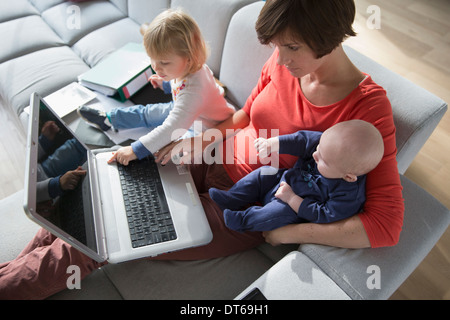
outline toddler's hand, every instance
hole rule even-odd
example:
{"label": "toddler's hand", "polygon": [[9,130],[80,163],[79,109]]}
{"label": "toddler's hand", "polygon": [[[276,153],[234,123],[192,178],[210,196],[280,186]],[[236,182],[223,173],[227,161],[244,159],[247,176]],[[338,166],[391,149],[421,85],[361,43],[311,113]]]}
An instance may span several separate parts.
{"label": "toddler's hand", "polygon": [[163,79],[159,76],[157,74],[153,74],[148,80],[150,81],[153,87],[153,88],[157,89],[158,88],[162,90],[163,90]]}
{"label": "toddler's hand", "polygon": [[108,164],[110,164],[115,161],[116,161],[121,164],[126,166],[130,163],[129,162],[137,159],[137,157],[134,152],[131,146],[126,146],[128,147],[123,147],[118,150],[117,152],[113,153],[113,156],[108,160]]}
{"label": "toddler's hand", "polygon": [[87,171],[82,169],[83,168],[79,167],[75,170],[69,171],[60,177],[60,186],[62,190],[74,190],[77,186],[82,177],[86,175]]}

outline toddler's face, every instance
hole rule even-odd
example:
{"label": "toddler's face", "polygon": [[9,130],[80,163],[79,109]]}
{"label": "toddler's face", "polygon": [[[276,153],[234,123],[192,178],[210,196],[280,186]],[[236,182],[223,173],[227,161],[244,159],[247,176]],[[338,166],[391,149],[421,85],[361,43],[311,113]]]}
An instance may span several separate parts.
{"label": "toddler's face", "polygon": [[175,79],[180,79],[184,77],[188,74],[189,64],[189,60],[187,57],[183,57],[179,55],[173,54],[168,54],[166,55],[155,59],[151,59],[151,63],[152,67],[157,74],[159,76],[165,81],[169,81]]}

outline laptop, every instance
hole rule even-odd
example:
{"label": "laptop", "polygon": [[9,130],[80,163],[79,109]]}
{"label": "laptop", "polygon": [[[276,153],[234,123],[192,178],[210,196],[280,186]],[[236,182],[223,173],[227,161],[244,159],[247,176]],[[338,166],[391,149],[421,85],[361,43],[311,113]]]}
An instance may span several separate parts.
{"label": "laptop", "polygon": [[[163,166],[155,163],[152,158],[136,161],[125,167],[117,163],[107,164],[116,148],[96,150],[91,150],[86,146],[37,93],[32,93],[30,100],[30,113],[28,133],[24,209],[29,218],[96,261],[115,263],[162,254],[207,244],[212,240],[212,233],[189,170],[184,166],[171,163]],[[55,188],[55,178],[69,171],[78,178],[62,193],[60,188]],[[129,199],[134,196],[139,196],[138,200]],[[73,174],[74,170],[81,174],[77,175]],[[131,171],[137,168],[138,172]]]}

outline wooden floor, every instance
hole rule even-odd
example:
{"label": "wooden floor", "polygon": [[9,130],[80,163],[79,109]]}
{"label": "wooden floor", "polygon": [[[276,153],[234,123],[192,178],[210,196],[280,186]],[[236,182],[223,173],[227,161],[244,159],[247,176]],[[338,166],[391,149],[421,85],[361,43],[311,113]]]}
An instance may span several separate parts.
{"label": "wooden floor", "polygon": [[[347,44],[440,97],[450,103],[450,0],[355,0],[358,12],[355,23],[355,28],[358,33],[357,37],[347,40]],[[406,176],[421,186],[450,208],[450,110],[407,171]],[[450,230],[447,231],[429,255],[390,299],[443,299],[450,300]],[[0,171],[1,182],[0,189],[0,199],[5,197],[23,188],[25,153],[25,143],[22,135],[18,134],[13,122],[6,113],[0,112],[0,160],[2,164]],[[366,12],[370,6],[377,6],[380,10],[380,29],[368,28],[367,23],[374,11]]]}

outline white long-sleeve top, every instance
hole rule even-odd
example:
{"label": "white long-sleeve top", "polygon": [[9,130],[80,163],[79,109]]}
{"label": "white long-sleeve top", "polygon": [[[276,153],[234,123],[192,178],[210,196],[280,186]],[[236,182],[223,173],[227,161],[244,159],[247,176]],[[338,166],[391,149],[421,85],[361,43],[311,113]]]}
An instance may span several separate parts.
{"label": "white long-sleeve top", "polygon": [[223,94],[223,89],[216,82],[212,72],[206,64],[198,71],[190,75],[178,82],[171,80],[171,87],[174,106],[168,116],[162,124],[138,140],[149,152],[154,153],[171,142],[179,138],[190,128],[194,129],[194,133],[199,134],[198,130],[199,126],[193,126],[194,122],[201,121],[201,131],[214,127],[219,123],[230,117],[235,111],[234,107],[227,103]]}

